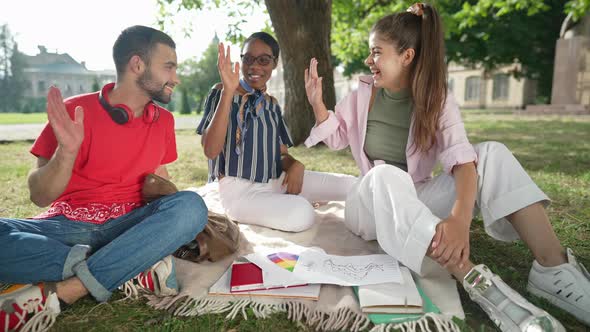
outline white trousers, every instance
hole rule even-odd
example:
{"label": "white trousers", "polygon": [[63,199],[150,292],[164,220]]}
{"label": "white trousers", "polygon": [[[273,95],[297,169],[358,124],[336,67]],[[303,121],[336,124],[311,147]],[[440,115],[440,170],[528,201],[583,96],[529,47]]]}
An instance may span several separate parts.
{"label": "white trousers", "polygon": [[282,186],[285,172],[277,179],[273,179],[266,183],[254,183],[245,179],[226,176],[219,181],[219,188],[221,204],[229,216],[240,223],[258,225],[285,231],[298,232],[308,229],[314,224],[315,212],[311,202],[324,201],[344,201],[349,189],[357,182],[357,178],[349,175],[309,171],[305,171],[301,195],[286,194],[286,186]]}
{"label": "white trousers", "polygon": [[[435,233],[435,226],[450,214],[456,196],[454,178],[447,174],[442,174],[426,182],[414,184],[409,174],[393,166],[387,165],[380,165],[373,168],[353,186],[346,198],[345,223],[352,232],[367,240],[377,240],[384,251],[415,271],[420,274],[423,259]],[[514,241],[519,237],[512,225],[505,217],[536,202],[549,203],[549,199],[532,180],[509,150],[503,144],[495,142],[485,142],[473,146],[478,154],[476,207],[481,213],[487,233],[498,240]]]}

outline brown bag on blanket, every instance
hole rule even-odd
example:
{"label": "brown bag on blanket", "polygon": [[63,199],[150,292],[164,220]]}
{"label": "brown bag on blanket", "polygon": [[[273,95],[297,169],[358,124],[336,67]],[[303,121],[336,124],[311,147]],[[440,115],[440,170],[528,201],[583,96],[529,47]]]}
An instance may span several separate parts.
{"label": "brown bag on blanket", "polygon": [[[194,240],[182,246],[174,252],[174,256],[179,258],[197,262],[207,259],[214,262],[219,260],[237,251],[239,247],[240,234],[238,225],[225,215],[208,211],[208,222],[202,232],[198,234]],[[155,174],[148,174],[145,179],[142,190],[142,197],[148,203],[163,196],[175,193],[178,191],[177,187],[171,182]]]}

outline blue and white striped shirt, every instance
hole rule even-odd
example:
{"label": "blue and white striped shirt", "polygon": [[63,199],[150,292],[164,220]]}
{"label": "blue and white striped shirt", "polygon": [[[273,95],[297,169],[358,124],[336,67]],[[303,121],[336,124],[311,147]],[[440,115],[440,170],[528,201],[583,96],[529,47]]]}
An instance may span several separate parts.
{"label": "blue and white striped shirt", "polygon": [[[237,93],[233,97],[230,116],[224,147],[220,154],[214,159],[210,159],[208,163],[209,181],[213,181],[220,175],[237,177],[247,179],[253,182],[260,182],[265,183],[280,176],[282,172],[280,145],[283,144],[289,147],[293,146],[291,136],[282,116],[281,110],[275,98],[270,97],[270,102],[263,103],[264,107],[256,117],[249,115],[245,117],[246,132],[242,134],[243,145],[238,149],[241,153],[236,152],[236,131],[238,124],[238,115],[243,96]],[[211,121],[214,115],[221,96],[221,90],[213,88],[209,94],[206,100],[203,118],[197,128],[197,133],[201,135]],[[251,97],[248,102],[255,99]]]}

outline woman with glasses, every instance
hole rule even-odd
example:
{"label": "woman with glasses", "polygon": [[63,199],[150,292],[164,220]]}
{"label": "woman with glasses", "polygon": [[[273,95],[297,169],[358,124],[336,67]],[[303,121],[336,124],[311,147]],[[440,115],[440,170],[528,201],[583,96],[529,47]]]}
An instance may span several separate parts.
{"label": "woman with glasses", "polygon": [[213,87],[205,103],[205,114],[196,131],[202,136],[202,145],[209,160],[209,182],[218,179],[221,202],[228,215],[241,223],[254,224],[281,230],[296,232],[305,230],[312,226],[315,218],[314,209],[310,201],[344,200],[348,188],[355,182],[356,178],[351,176],[306,171],[304,165],[288,154],[287,148],[293,145],[289,132],[276,99],[267,93],[266,85],[277,65],[279,54],[279,45],[272,36],[264,32],[256,32],[246,39],[242,47],[240,76],[240,63],[231,64],[230,49],[225,50],[223,43],[219,44],[218,69],[222,82]]}

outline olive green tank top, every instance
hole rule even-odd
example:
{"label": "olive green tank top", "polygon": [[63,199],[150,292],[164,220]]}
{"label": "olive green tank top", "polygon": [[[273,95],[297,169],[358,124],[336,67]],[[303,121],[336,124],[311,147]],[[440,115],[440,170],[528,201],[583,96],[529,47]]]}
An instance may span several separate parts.
{"label": "olive green tank top", "polygon": [[364,148],[365,152],[371,161],[376,160],[382,160],[389,164],[400,168],[407,172],[406,147],[409,134],[412,109],[412,104],[410,96],[410,91],[406,89],[393,93],[389,92],[385,89],[378,89],[371,109],[368,115],[367,128]]}

